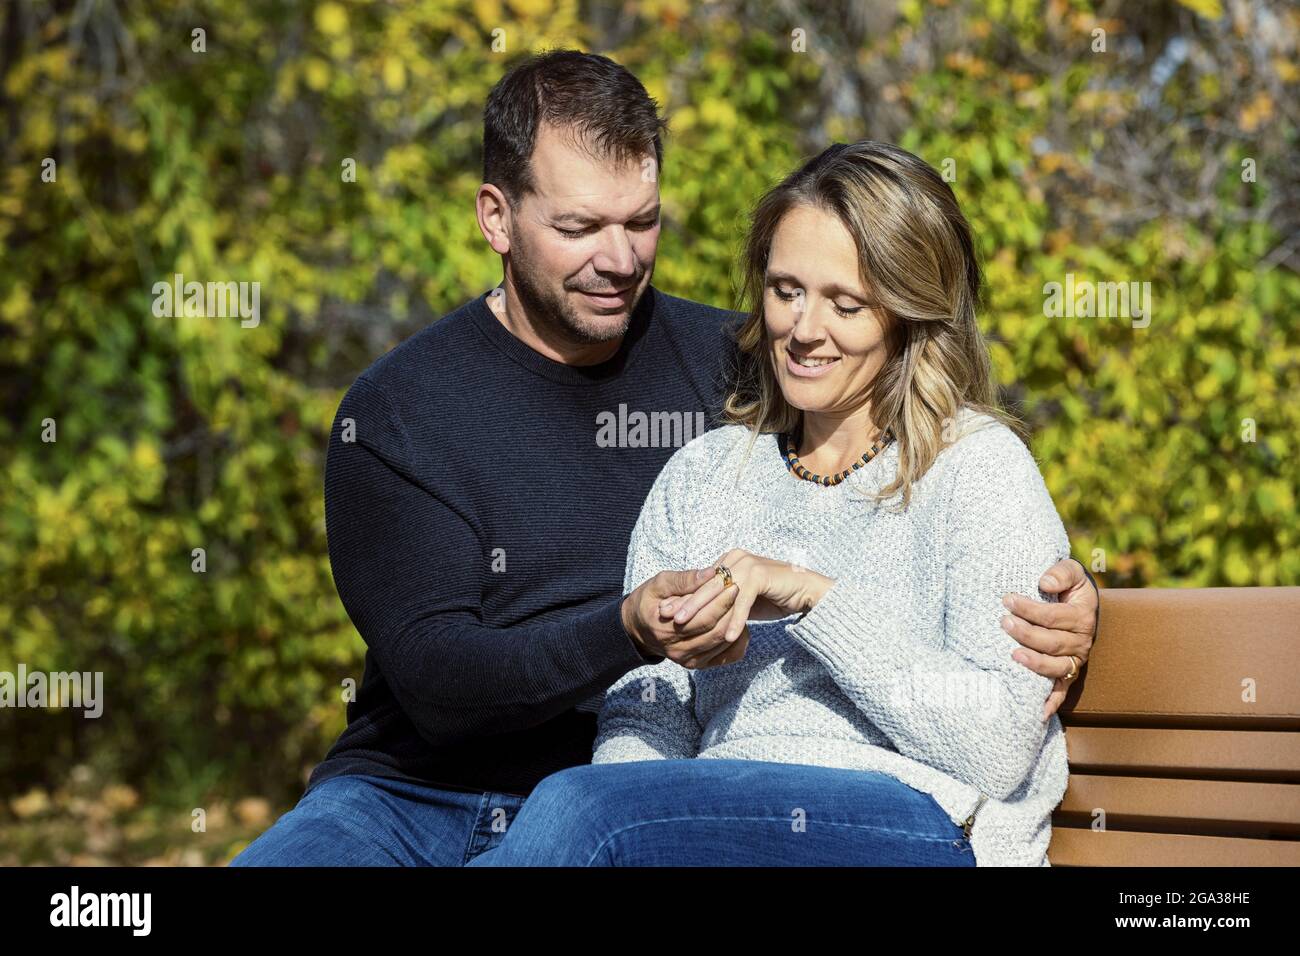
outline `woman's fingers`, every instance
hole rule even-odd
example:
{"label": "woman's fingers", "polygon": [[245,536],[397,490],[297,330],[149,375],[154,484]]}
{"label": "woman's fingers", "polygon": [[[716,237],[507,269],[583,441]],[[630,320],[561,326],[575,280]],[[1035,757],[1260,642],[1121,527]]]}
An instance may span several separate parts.
{"label": "woman's fingers", "polygon": [[710,652],[725,645],[723,638],[725,631],[725,622],[729,615],[739,592],[737,588],[731,587],[723,590],[707,605],[699,610],[691,619],[681,625],[672,620],[666,623],[677,639],[674,643],[688,655]]}
{"label": "woman's fingers", "polygon": [[748,587],[741,587],[730,615],[731,619],[724,637],[725,642],[731,643],[735,641],[747,624],[750,610],[758,596]]}
{"label": "woman's fingers", "polygon": [[737,588],[729,588],[720,595],[715,604],[720,606],[723,602],[727,602],[727,608],[715,616],[713,606],[706,608],[702,615],[697,617],[693,623],[706,622],[712,619],[711,626],[704,627],[702,632],[677,644],[685,654],[679,661],[682,666],[694,669],[711,665],[714,660],[735,646],[735,643],[727,643],[723,638],[731,622],[731,604],[737,592]]}
{"label": "woman's fingers", "polygon": [[700,585],[692,595],[687,596],[683,603],[674,601],[675,609],[672,616],[675,623],[683,624],[691,620],[700,609],[706,606],[723,591],[723,584],[721,576],[715,574],[710,580]]}
{"label": "woman's fingers", "polygon": [[720,642],[712,654],[703,654],[698,660],[697,667],[713,667],[733,663],[743,658],[746,652],[750,635],[747,627],[742,629],[740,637],[732,643]]}

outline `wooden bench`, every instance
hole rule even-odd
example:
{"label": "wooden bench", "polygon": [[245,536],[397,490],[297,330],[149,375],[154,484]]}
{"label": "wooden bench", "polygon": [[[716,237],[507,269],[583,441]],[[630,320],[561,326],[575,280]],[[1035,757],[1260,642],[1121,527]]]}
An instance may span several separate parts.
{"label": "wooden bench", "polygon": [[1049,860],[1053,866],[1300,866],[1300,587],[1186,589],[1106,589],[1101,592],[1101,630],[1086,670],[1061,707],[1070,765],[1068,791],[1054,814]]}

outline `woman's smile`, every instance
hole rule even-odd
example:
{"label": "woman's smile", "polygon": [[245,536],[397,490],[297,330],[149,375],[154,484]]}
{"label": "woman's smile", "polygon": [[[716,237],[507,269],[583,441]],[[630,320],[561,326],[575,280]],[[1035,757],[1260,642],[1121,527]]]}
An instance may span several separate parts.
{"label": "woman's smile", "polygon": [[840,359],[836,357],[801,356],[786,349],[786,368],[793,375],[806,378],[814,378],[826,375],[839,364]]}

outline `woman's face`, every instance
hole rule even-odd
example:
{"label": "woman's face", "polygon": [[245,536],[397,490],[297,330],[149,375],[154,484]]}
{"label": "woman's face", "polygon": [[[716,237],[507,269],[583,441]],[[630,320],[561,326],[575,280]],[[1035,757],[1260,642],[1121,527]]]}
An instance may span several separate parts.
{"label": "woman's face", "polygon": [[785,214],[777,227],[768,260],[764,298],[765,326],[777,379],[786,400],[797,409],[814,412],[852,412],[867,402],[866,390],[887,359],[884,316],[860,281],[857,249],[851,235],[837,217],[818,208],[798,204]]}

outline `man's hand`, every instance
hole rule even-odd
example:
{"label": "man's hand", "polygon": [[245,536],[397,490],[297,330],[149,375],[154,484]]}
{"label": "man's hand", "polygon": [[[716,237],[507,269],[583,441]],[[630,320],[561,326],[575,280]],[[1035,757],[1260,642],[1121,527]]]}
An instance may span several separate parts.
{"label": "man's hand", "polygon": [[[1072,682],[1087,661],[1095,636],[1099,595],[1077,560],[1064,559],[1048,570],[1038,582],[1041,592],[1058,594],[1058,603],[1047,603],[1020,595],[1005,594],[1003,601],[1010,613],[1002,618],[1003,628],[1022,645],[1012,655],[1013,659],[1041,675],[1054,678],[1055,684],[1044,705],[1043,720],[1049,719],[1061,705]],[[1073,679],[1066,679],[1074,667],[1071,654],[1080,662]]]}
{"label": "man's hand", "polygon": [[661,572],[643,583],[624,598],[621,609],[624,628],[644,653],[666,656],[689,670],[731,663],[744,657],[750,633],[744,626],[739,638],[729,643],[724,638],[732,621],[731,610],[737,594],[737,588],[729,588],[690,620],[680,623],[674,621],[672,612],[661,609],[665,600],[692,594],[715,573],[712,567],[694,570]]}

